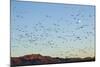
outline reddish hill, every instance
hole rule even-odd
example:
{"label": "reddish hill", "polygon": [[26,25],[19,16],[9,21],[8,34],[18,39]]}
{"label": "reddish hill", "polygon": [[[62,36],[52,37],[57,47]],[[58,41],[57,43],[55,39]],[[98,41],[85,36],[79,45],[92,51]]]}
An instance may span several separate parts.
{"label": "reddish hill", "polygon": [[81,62],[92,61],[96,61],[95,60],[94,56],[93,58],[89,57],[83,58],[60,58],[54,57],[56,58],[48,56],[43,56],[39,54],[30,54],[32,55],[27,55],[19,57],[11,57],[11,66],[21,66],[32,65],[36,65],[47,64],[51,64],[64,63],[78,62]]}

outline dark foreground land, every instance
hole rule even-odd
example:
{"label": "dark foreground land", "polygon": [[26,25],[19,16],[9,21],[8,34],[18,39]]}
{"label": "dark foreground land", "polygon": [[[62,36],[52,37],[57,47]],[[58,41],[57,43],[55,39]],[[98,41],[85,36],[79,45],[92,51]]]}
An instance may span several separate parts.
{"label": "dark foreground land", "polygon": [[91,57],[81,58],[61,58],[55,57],[55,58],[48,56],[43,56],[39,54],[30,54],[32,55],[27,55],[19,57],[11,57],[11,66],[13,67],[17,66],[21,66],[34,65],[39,65],[48,64],[52,64],[65,63],[79,62],[84,62],[95,61],[95,57]]}

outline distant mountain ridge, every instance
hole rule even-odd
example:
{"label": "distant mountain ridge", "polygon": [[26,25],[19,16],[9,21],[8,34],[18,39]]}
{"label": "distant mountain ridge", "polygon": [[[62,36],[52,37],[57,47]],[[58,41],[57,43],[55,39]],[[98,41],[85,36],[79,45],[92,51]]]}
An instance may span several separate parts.
{"label": "distant mountain ridge", "polygon": [[27,55],[19,57],[11,57],[11,66],[23,66],[32,65],[36,65],[49,64],[53,64],[62,63],[66,63],[79,62],[84,62],[91,61],[95,61],[95,57],[91,57],[81,58],[65,58],[53,57],[47,56],[43,56],[39,54],[29,54],[31,55]]}

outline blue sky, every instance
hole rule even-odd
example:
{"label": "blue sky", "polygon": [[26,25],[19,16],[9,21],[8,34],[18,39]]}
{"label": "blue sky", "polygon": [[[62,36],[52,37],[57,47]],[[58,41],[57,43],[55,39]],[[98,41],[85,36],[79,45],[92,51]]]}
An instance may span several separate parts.
{"label": "blue sky", "polygon": [[64,57],[62,58],[69,57],[92,57],[94,56],[95,48],[95,6],[89,5],[83,5],[65,4],[53,4],[49,3],[31,2],[26,2],[12,1],[11,4],[11,56],[21,56],[29,54],[38,54],[55,57]]}

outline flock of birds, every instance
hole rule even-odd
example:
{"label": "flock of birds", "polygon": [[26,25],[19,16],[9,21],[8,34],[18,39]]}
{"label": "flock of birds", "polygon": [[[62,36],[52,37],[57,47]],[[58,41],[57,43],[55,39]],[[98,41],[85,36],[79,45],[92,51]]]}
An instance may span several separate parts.
{"label": "flock of birds", "polygon": [[[66,19],[64,22],[64,19],[66,18],[61,17],[60,20],[60,22],[58,22],[59,19],[56,20],[56,22],[54,22],[54,23],[50,21],[51,23],[49,27],[45,26],[44,23],[49,24],[45,21],[44,22],[39,20],[36,24],[36,21],[34,24],[34,21],[32,25],[31,23],[31,26],[23,24],[24,25],[19,25],[18,23],[16,28],[13,29],[15,30],[19,33],[16,34],[15,32],[14,34],[18,35],[13,39],[16,41],[20,43],[21,42],[23,42],[23,47],[27,49],[27,48],[32,46],[33,43],[33,47],[38,46],[36,45],[41,45],[46,46],[50,48],[56,48],[58,46],[63,46],[59,44],[66,44],[68,46],[69,43],[72,42],[81,41],[81,42],[85,40],[83,39],[87,39],[87,41],[90,35],[94,36],[94,27],[93,29],[94,25],[90,28],[93,28],[92,30],[88,31],[85,30],[88,29],[89,24],[88,26],[88,24],[84,24],[80,18],[77,18],[81,16],[81,18],[85,16],[83,15],[82,15],[78,13],[79,14],[70,14],[70,15],[75,22],[72,23],[72,22],[67,22],[69,23],[71,24],[67,25],[66,26],[69,26],[68,31],[67,31],[67,27],[62,27],[65,26],[65,25],[62,24],[63,22],[66,24],[68,24],[67,23]],[[49,19],[51,19],[54,17],[48,14],[43,16],[45,17],[45,20]],[[24,16],[19,15],[15,15],[17,16],[13,16],[18,19],[19,18],[24,19]],[[70,27],[72,25],[75,24],[76,26],[76,28],[72,28]],[[94,16],[90,14],[89,16],[88,14],[88,18],[90,18]],[[84,34],[86,35],[80,36],[82,35],[78,33],[82,32]],[[61,41],[58,43],[56,42]],[[15,23],[14,21],[13,23]],[[78,31],[80,32],[77,32]],[[56,41],[57,40],[59,41]]]}

